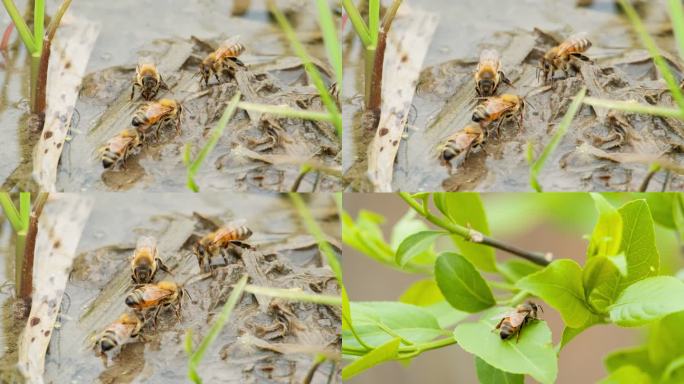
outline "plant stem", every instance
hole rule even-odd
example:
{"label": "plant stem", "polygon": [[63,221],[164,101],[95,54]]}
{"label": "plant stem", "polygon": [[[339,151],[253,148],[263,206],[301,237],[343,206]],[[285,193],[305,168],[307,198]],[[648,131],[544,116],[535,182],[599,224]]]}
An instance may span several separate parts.
{"label": "plant stem", "polygon": [[35,47],[38,51],[34,53],[40,54],[42,46],[41,43],[43,39],[44,33],[44,26],[45,4],[45,0],[35,0],[34,7],[34,21],[33,19],[34,27],[34,33],[33,35],[34,39]]}
{"label": "plant stem", "polygon": [[35,251],[35,245],[38,232],[38,222],[43,210],[44,205],[47,201],[49,194],[45,192],[40,192],[34,204],[33,210],[30,215],[30,219],[24,245],[23,260],[23,264],[21,270],[21,283],[18,292],[18,297],[23,299],[29,306],[33,288],[33,270]]}
{"label": "plant stem", "polygon": [[[379,112],[382,100],[382,83],[387,36],[388,34],[402,0],[394,0],[392,4],[385,14],[378,36],[376,39],[377,43],[374,48],[374,56],[372,59],[372,64],[371,75],[366,77],[367,85],[367,109],[372,111]],[[367,62],[371,59],[367,57]]]}
{"label": "plant stem", "polygon": [[253,285],[246,285],[243,291],[254,294],[287,299],[295,301],[308,302],[319,304],[334,306],[341,306],[342,302],[341,297],[330,296],[317,294],[310,294],[302,291],[298,291],[291,289],[287,289],[264,287]]}
{"label": "plant stem", "polygon": [[662,167],[658,164],[654,164],[650,167],[649,172],[644,180],[640,186],[639,191],[643,193],[647,191],[650,183],[652,179],[655,175],[656,174],[661,171]]}
{"label": "plant stem", "polygon": [[352,24],[364,47],[367,47],[373,45],[368,29],[360,13],[357,8],[353,3],[352,0],[342,0],[342,4],[344,8],[347,13]]}
{"label": "plant stem", "polygon": [[36,43],[32,34],[21,14],[12,0],[2,0],[4,5],[14,24],[24,44],[29,52],[32,53],[37,50]]}
{"label": "plant stem", "polygon": [[586,97],[583,101],[584,104],[627,112],[652,115],[656,116],[680,119],[684,119],[684,112],[678,109],[648,105],[630,101],[607,100],[590,97]]}
{"label": "plant stem", "polygon": [[551,253],[542,254],[528,251],[519,248],[484,235],[477,231],[445,220],[432,214],[429,210],[425,210],[411,195],[405,192],[400,192],[399,195],[412,208],[419,214],[435,225],[444,229],[451,233],[462,237],[467,241],[481,244],[505,251],[516,256],[526,259],[536,264],[545,266],[549,264],[553,257]]}
{"label": "plant stem", "polygon": [[330,113],[295,109],[288,106],[269,105],[249,103],[250,102],[239,102],[238,108],[257,112],[274,114],[290,118],[297,118],[301,119],[323,121],[332,122],[333,118]]}

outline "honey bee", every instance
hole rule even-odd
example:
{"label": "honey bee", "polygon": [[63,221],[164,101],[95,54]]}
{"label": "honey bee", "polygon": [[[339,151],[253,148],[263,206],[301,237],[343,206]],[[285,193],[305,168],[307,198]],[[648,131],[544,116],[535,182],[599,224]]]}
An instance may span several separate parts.
{"label": "honey bee", "polygon": [[146,58],[142,58],[136,68],[136,75],[132,87],[130,100],[133,100],[136,87],[140,87],[140,94],[144,100],[148,101],[154,98],[158,93],[160,89],[168,90],[169,88],[163,80],[152,60]]}
{"label": "honey bee", "polygon": [[501,316],[503,316],[495,328],[501,331],[499,333],[501,339],[505,340],[510,338],[514,335],[516,335],[516,342],[518,341],[523,327],[533,321],[538,319],[538,313],[539,311],[543,312],[543,308],[530,300],[525,303],[517,306],[514,311],[498,316],[494,319],[497,319]]}
{"label": "honey bee", "polygon": [[523,118],[523,114],[525,106],[524,98],[516,95],[508,94],[504,94],[499,96],[490,97],[486,99],[475,108],[472,118],[473,121],[478,123],[484,128],[493,122],[498,121],[496,129],[498,135],[501,126],[504,121],[516,117],[520,117],[517,121],[519,128],[522,128]]}
{"label": "honey bee", "polygon": [[592,61],[584,54],[592,45],[591,41],[582,34],[578,34],[572,36],[557,46],[549,50],[542,58],[540,63],[541,65],[540,69],[545,83],[551,78],[553,81],[553,75],[555,71],[560,70],[564,71],[565,75],[569,76],[569,70],[572,66],[571,59],[579,59],[583,61]]}
{"label": "honey bee", "polygon": [[482,51],[478,65],[475,74],[476,92],[481,97],[485,97],[494,95],[498,87],[501,82],[512,85],[510,81],[504,74],[499,53],[495,50],[488,49],[483,51]]}
{"label": "honey bee", "polygon": [[157,241],[154,237],[148,236],[143,236],[138,239],[136,248],[131,261],[132,279],[135,283],[140,284],[148,283],[152,281],[158,269],[160,269],[168,273],[170,273],[169,269],[164,265],[162,261],[158,256],[157,245]]}
{"label": "honey bee", "polygon": [[124,313],[114,322],[107,327],[98,338],[95,345],[101,355],[138,337],[143,325],[143,321],[136,316],[126,313]]}
{"label": "honey bee", "polygon": [[125,304],[134,309],[141,312],[154,309],[153,323],[156,327],[156,321],[160,311],[164,308],[173,306],[178,319],[181,320],[181,300],[186,292],[184,288],[171,281],[162,281],[156,284],[145,284],[138,287],[128,294],[125,299]]}
{"label": "honey bee", "polygon": [[243,225],[236,225],[232,226],[228,226],[219,229],[206,235],[198,241],[195,246],[195,252],[201,270],[206,272],[209,266],[210,258],[218,252],[225,249],[232,244],[238,244],[247,239],[252,235],[252,231],[247,227]]}
{"label": "honey bee", "polygon": [[214,51],[207,56],[200,64],[200,68],[198,74],[201,78],[201,82],[208,86],[208,82],[212,73],[215,77],[218,83],[222,82],[219,75],[227,74],[234,77],[235,69],[235,65],[244,67],[244,64],[238,58],[245,50],[245,46],[238,42],[240,36],[235,36],[226,40]]}
{"label": "honey bee", "polygon": [[175,100],[169,99],[162,99],[157,102],[149,102],[141,106],[135,113],[132,119],[132,124],[144,140],[149,132],[154,130],[157,141],[159,138],[159,130],[171,124],[175,127],[177,134],[180,134],[180,128],[183,109],[182,105]]}
{"label": "honey bee", "polygon": [[470,124],[467,126],[448,138],[441,151],[441,156],[444,161],[448,162],[460,154],[464,152],[466,158],[472,148],[481,145],[484,141],[484,133],[481,127],[476,124]]}
{"label": "honey bee", "polygon": [[101,148],[101,159],[103,167],[107,169],[114,167],[119,164],[125,165],[126,158],[138,149],[141,145],[140,137],[135,130],[125,129],[109,140],[107,142],[104,147]]}

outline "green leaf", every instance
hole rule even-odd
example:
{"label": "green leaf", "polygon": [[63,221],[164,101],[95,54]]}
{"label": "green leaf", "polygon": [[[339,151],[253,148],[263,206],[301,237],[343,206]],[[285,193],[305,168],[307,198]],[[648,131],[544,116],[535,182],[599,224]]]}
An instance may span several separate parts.
{"label": "green leaf", "polygon": [[586,263],[582,276],[583,284],[587,301],[592,308],[600,313],[606,312],[607,307],[613,303],[619,292],[620,280],[621,276],[620,272],[610,257],[604,256],[595,256]]}
{"label": "green leaf", "polygon": [[620,250],[626,256],[628,273],[626,278],[621,279],[621,290],[633,283],[648,277],[657,275],[659,268],[659,256],[655,241],[655,236],[654,225],[648,205],[645,200],[636,200],[626,204],[619,209],[623,222],[623,227],[622,242]]}
{"label": "green leaf", "polygon": [[[453,222],[462,226],[468,227],[478,231],[485,235],[490,235],[489,227],[483,204],[478,193],[435,193],[433,197],[436,207],[449,219]],[[496,272],[496,262],[494,249],[486,246],[468,241],[460,236],[452,236],[453,240],[459,248],[461,254],[476,267],[481,270],[489,272]]]}
{"label": "green leaf", "polygon": [[475,358],[477,376],[481,384],[524,384],[524,375],[505,372],[494,367],[478,357]]}
{"label": "green leaf", "polygon": [[436,239],[446,234],[444,231],[422,231],[409,236],[399,245],[396,254],[395,261],[398,265],[403,266],[405,265],[414,258],[426,251],[432,247]]}
{"label": "green leaf", "polygon": [[449,303],[455,308],[459,310],[472,313],[481,311],[490,307],[496,304],[490,288],[479,273],[468,260],[458,254],[449,252],[444,252],[439,256],[435,265],[435,276],[438,285],[442,293]]}
{"label": "green leaf", "polygon": [[645,347],[639,347],[635,348],[622,349],[611,353],[604,359],[604,364],[609,372],[614,372],[624,366],[629,366],[629,365],[638,367],[641,371],[646,372],[653,377],[657,373],[655,368],[652,365],[649,358],[648,352]]}
{"label": "green leaf", "polygon": [[402,295],[399,300],[401,302],[415,305],[423,307],[432,305],[433,304],[444,301],[445,299],[436,283],[433,279],[427,279],[423,280],[420,280],[412,284]]}
{"label": "green leaf", "polygon": [[582,326],[573,328],[567,326],[564,328],[560,344],[559,345],[559,350],[563,348],[571,341],[576,337],[587,329],[595,325],[599,324],[603,322],[601,318],[595,315],[594,315],[584,324]]}
{"label": "green leaf", "polygon": [[[424,221],[417,218],[417,214],[412,208],[393,226],[390,244],[393,250],[397,251],[399,248],[402,242],[412,235],[421,232],[430,230]],[[411,264],[426,265],[433,266],[436,256],[433,247],[430,246],[422,252],[413,257],[410,262]]]}
{"label": "green leaf", "polygon": [[528,275],[540,271],[542,267],[527,260],[515,258],[511,258],[502,263],[497,264],[497,268],[508,282],[514,283]]}
{"label": "green leaf", "polygon": [[619,296],[614,304],[609,307],[611,321],[621,326],[639,326],[659,319],[676,312],[684,311],[684,282],[670,276],[658,276],[639,281],[626,288]]}
{"label": "green leaf", "polygon": [[[396,302],[351,302],[350,304],[354,329],[363,341],[369,346],[378,347],[397,336],[414,343],[418,343],[430,341],[443,333],[436,319],[429,311],[417,306]],[[343,345],[353,347],[360,347],[359,343],[349,331],[343,329]],[[387,328],[396,334],[391,335],[386,332]]]}
{"label": "green leaf", "polygon": [[562,259],[553,262],[541,271],[530,275],[516,283],[519,288],[527,291],[541,298],[550,305],[559,311],[566,325],[573,328],[580,327],[591,318],[592,314],[585,301],[584,290],[582,283],[582,268],[574,260]]}
{"label": "green leaf", "polygon": [[551,332],[547,325],[544,321],[535,321],[523,328],[518,343],[515,339],[501,340],[497,332],[492,332],[496,325],[496,320],[490,319],[494,315],[501,312],[501,308],[485,312],[477,323],[464,323],[457,326],[454,331],[454,335],[462,349],[480,358],[490,365],[505,372],[530,375],[541,383],[554,383],[558,372],[557,356],[551,341]]}
{"label": "green leaf", "polygon": [[637,367],[630,365],[626,365],[611,373],[609,376],[598,382],[598,384],[648,384],[652,383],[650,376],[643,372]]}
{"label": "green leaf", "polygon": [[373,212],[363,210],[359,212],[356,222],[345,212],[342,213],[342,239],[345,244],[377,261],[386,264],[394,264],[394,252],[390,246],[384,240],[383,234],[380,225],[385,221],[384,217]]}
{"label": "green leaf", "polygon": [[661,382],[663,384],[681,384],[684,380],[684,355],[679,357],[671,361],[671,362],[665,369],[662,375]]}
{"label": "green leaf", "polygon": [[680,356],[684,356],[684,312],[679,312],[668,315],[659,321],[654,323],[649,334],[647,345],[649,357],[652,363],[659,369],[664,369],[670,364],[674,357]]}
{"label": "green leaf", "polygon": [[349,379],[381,363],[395,359],[398,354],[398,350],[401,340],[400,338],[394,338],[358,359],[347,365],[342,371],[342,378],[345,380]]}
{"label": "green leaf", "polygon": [[620,248],[622,236],[623,226],[622,218],[619,212],[601,195],[593,192],[591,195],[594,200],[595,205],[599,215],[598,222],[594,228],[587,252],[587,259],[597,256],[612,256],[618,254]]}

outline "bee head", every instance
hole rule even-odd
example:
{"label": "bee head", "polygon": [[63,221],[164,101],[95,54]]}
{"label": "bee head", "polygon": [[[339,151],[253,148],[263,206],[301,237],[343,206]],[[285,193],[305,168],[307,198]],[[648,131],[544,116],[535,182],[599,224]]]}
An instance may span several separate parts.
{"label": "bee head", "polygon": [[151,271],[149,267],[150,266],[144,265],[146,266],[140,266],[135,268],[134,273],[134,275],[136,282],[141,283],[146,283],[150,281],[151,279]]}

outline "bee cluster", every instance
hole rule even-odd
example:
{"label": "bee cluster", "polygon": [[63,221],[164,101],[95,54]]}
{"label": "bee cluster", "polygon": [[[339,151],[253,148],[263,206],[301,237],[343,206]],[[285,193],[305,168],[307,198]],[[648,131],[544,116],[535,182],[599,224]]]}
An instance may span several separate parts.
{"label": "bee cluster", "polygon": [[[102,164],[105,169],[111,169],[125,166],[126,159],[130,156],[138,153],[144,144],[149,141],[150,134],[154,134],[155,141],[159,140],[160,131],[170,127],[174,128],[180,136],[183,107],[179,101],[171,99],[154,100],[161,89],[169,90],[152,59],[148,58],[142,58],[136,68],[136,73],[131,91],[131,101],[135,98],[136,88],[140,88],[140,96],[144,101],[133,114],[130,128],[126,128],[110,139],[105,144],[100,150]],[[238,42],[236,36],[223,42],[216,50],[212,52],[200,63],[197,75],[200,79],[200,85],[208,86],[212,74],[220,84],[223,78],[234,78],[237,69],[245,65],[237,58],[245,49],[244,45]]]}
{"label": "bee cluster", "polygon": [[[160,269],[168,274],[173,275],[159,257],[157,246],[157,241],[154,237],[142,236],[138,240],[130,262],[131,277],[134,287],[125,297],[125,304],[133,311],[123,313],[99,335],[95,344],[98,353],[103,357],[109,351],[119,346],[142,338],[142,331],[146,323],[150,321],[154,329],[157,325],[157,320],[162,310],[172,308],[179,322],[181,320],[182,300],[188,294],[184,284],[178,284],[170,280],[165,280],[154,283],[156,273]],[[225,252],[231,245],[250,247],[242,242],[252,236],[252,231],[244,225],[221,228],[204,236],[195,243],[194,251],[202,273],[211,270],[210,258],[218,254],[225,258]]]}
{"label": "bee cluster", "polygon": [[[447,138],[440,151],[440,155],[443,161],[448,162],[462,154],[465,159],[472,149],[483,145],[490,132],[490,127],[495,124],[494,130],[498,135],[502,126],[506,121],[515,120],[519,129],[523,129],[523,118],[525,106],[525,98],[514,94],[503,94],[496,97],[496,91],[501,83],[513,86],[504,74],[499,53],[494,50],[488,49],[482,52],[474,77],[476,91],[481,101],[474,109],[471,123],[461,130]],[[587,61],[592,61],[583,54],[593,45],[584,35],[574,35],[557,46],[552,48],[541,58],[537,76],[545,83],[554,80],[553,76],[556,71],[562,71],[569,77],[571,69],[578,70],[576,60]]]}

